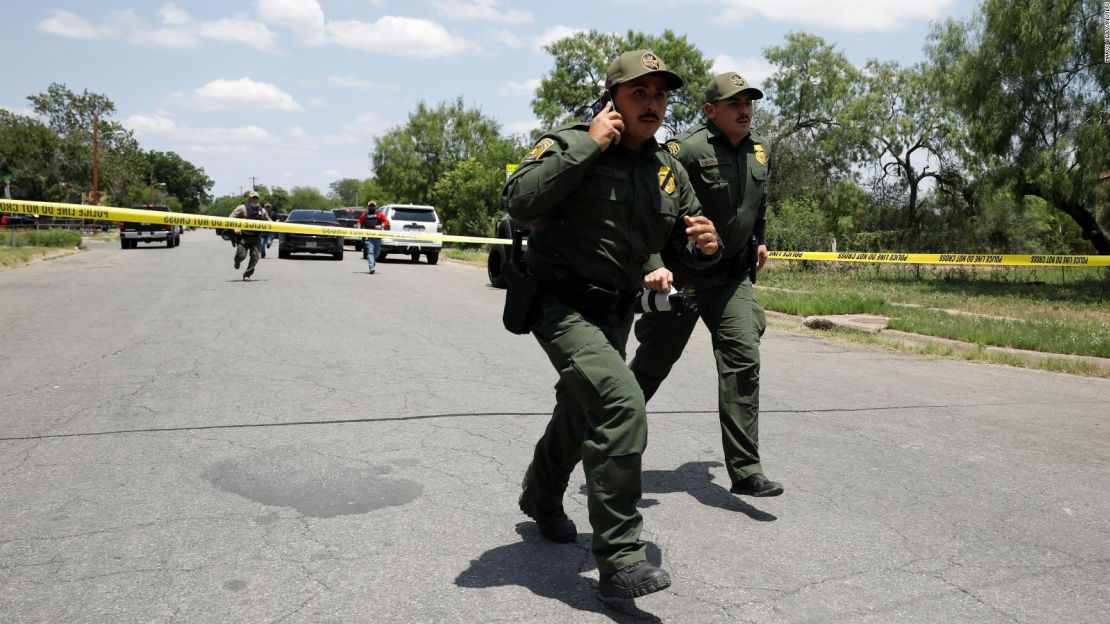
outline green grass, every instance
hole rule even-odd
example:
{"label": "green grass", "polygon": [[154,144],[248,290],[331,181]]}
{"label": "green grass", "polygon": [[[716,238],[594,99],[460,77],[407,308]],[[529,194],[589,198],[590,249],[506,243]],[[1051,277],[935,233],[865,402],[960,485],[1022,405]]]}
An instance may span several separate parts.
{"label": "green grass", "polygon": [[453,247],[443,246],[442,255],[447,258],[458,261],[485,267],[488,255],[488,246],[483,245],[477,248],[473,247]]}
{"label": "green grass", "polygon": [[1110,358],[1110,315],[1100,323],[1069,322],[1053,319],[1025,320],[1010,320],[965,316],[954,316],[938,310],[895,308],[886,313],[891,317],[888,328],[919,334],[941,337],[984,345],[990,345],[1063,354],[1070,354]]}
{"label": "green grass", "polygon": [[38,257],[55,253],[55,249],[46,247],[12,247],[0,246],[0,267],[14,267],[22,265]]}
{"label": "green grass", "polygon": [[[803,293],[758,289],[756,295],[765,308],[796,315],[870,313],[891,317],[890,328],[973,343],[1054,353],[1110,357],[1110,270],[1096,269],[1012,267],[1006,268],[849,266],[820,263],[777,262],[761,273],[758,285],[807,291]],[[946,309],[1008,318],[993,318],[945,313]],[[983,358],[993,362],[1002,359],[999,354],[984,352]],[[921,308],[909,308],[894,304],[912,304]],[[1074,370],[1073,362],[1060,365]]]}
{"label": "green grass", "polygon": [[80,247],[82,240],[81,234],[75,231],[59,229],[51,229],[47,230],[17,230],[14,234],[0,231],[0,244],[8,245],[14,247],[44,247],[73,248]]}

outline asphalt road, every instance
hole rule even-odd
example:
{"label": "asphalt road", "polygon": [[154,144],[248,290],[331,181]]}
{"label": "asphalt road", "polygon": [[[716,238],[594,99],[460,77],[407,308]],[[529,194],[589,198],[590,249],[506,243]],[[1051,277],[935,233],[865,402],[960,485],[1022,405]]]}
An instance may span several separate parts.
{"label": "asphalt road", "polygon": [[207,230],[187,233],[180,248],[124,249],[102,242],[83,253],[0,273],[0,622],[610,622],[1107,622],[1110,595],[1110,381],[874,351],[771,330],[764,341],[762,448],[768,475],[785,483],[786,495],[772,499],[733,498],[722,468],[712,356],[703,329],[651,406],[643,508],[651,554],[673,574],[673,588],[629,603],[598,600],[580,470],[573,477],[565,507],[582,532],[576,544],[547,544],[515,507],[521,477],[552,405],[555,375],[531,337],[512,336],[499,327],[502,292],[487,287],[482,269],[445,261],[436,266],[387,260],[373,277],[349,249],[345,260],[277,260],[275,246],[250,283],[239,282],[230,247]]}

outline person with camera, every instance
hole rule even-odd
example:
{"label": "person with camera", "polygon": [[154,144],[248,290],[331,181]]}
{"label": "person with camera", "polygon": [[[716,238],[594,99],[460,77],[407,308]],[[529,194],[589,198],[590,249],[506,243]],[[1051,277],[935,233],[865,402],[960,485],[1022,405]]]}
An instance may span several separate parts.
{"label": "person with camera", "polygon": [[[250,259],[246,270],[243,275],[243,280],[248,281],[254,272],[260,256],[261,231],[234,229],[233,233],[236,237],[236,252],[234,258],[234,266],[237,271],[242,262],[249,254]],[[271,221],[270,217],[260,205],[260,197],[256,191],[250,191],[247,202],[239,205],[228,216],[233,219],[243,219]]]}
{"label": "person with camera", "polygon": [[719,244],[713,224],[703,216],[684,169],[654,139],[666,113],[668,93],[684,83],[651,51],[639,50],[620,55],[608,68],[605,86],[609,100],[591,120],[557,127],[544,134],[506,183],[501,202],[513,219],[533,223],[524,262],[541,285],[536,315],[529,328],[559,374],[554,411],[525,474],[519,504],[546,539],[558,542],[575,542],[578,529],[563,510],[562,500],[571,472],[580,460],[585,473],[594,554],[600,574],[599,592],[606,597],[634,598],[669,587],[670,576],[646,560],[646,544],[639,539],[643,521],[636,505],[641,496],[641,457],[646,445],[647,425],[644,397],[625,361],[626,341],[631,328],[633,299],[642,285],[649,256],[665,248],[696,267],[715,263]]}
{"label": "person with camera", "polygon": [[753,496],[776,496],[783,493],[783,485],[764,476],[758,446],[760,340],[766,326],[765,313],[753,296],[752,283],[768,257],[765,238],[768,155],[763,137],[751,131],[754,103],[764,95],[735,72],[719,74],[707,85],[704,106],[706,121],[687,130],[667,143],[667,150],[680,161],[688,174],[706,215],[718,226],[723,248],[721,263],[709,268],[688,267],[672,249],[664,249],[645,279],[646,285],[658,288],[671,285],[695,290],[698,310],[691,315],[645,314],[635,324],[635,334],[640,344],[630,367],[649,402],[681,354],[699,317],[709,330],[718,373],[719,414],[727,472],[731,481],[731,493]]}

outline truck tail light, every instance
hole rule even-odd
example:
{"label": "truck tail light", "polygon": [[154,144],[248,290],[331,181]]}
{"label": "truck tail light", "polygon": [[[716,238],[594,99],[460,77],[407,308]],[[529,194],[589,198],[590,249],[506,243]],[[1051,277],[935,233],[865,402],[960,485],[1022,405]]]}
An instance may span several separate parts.
{"label": "truck tail light", "polygon": [[438,233],[442,233],[443,231],[443,225],[444,224],[441,223],[437,224],[437,231]]}

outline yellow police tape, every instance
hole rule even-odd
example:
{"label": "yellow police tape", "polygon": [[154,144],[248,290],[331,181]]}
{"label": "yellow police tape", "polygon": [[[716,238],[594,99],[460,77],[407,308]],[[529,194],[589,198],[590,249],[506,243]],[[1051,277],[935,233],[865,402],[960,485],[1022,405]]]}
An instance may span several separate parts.
{"label": "yellow police tape", "polygon": [[[488,244],[510,244],[511,240],[498,238],[331,227],[240,219],[233,219],[226,217],[157,211],[22,200],[0,199],[0,212],[6,212],[56,217],[148,223],[203,228],[218,228],[353,237]],[[955,254],[774,251],[768,253],[771,259],[877,263],[958,265],[1019,266],[1070,266],[1101,267],[1110,266],[1110,255],[1093,256],[1071,255]]]}
{"label": "yellow police tape", "polygon": [[1082,266],[1101,267],[1110,266],[1110,256],[1050,255],[976,254],[873,253],[855,252],[771,251],[768,257],[774,259],[877,263],[952,265],[1023,266]]}
{"label": "yellow police tape", "polygon": [[314,234],[332,236],[397,239],[407,241],[433,241],[490,244],[511,244],[511,240],[505,239],[403,231],[378,230],[296,224],[245,219],[233,219],[226,217],[100,206],[91,206],[37,201],[0,199],[0,212],[5,212],[55,217],[171,225],[186,227],[235,229],[265,232]]}

